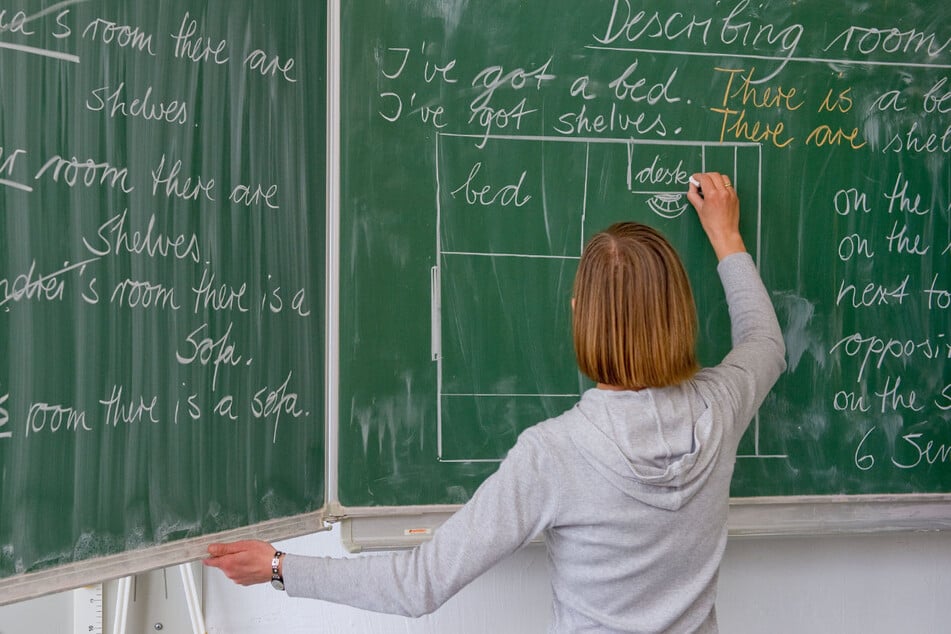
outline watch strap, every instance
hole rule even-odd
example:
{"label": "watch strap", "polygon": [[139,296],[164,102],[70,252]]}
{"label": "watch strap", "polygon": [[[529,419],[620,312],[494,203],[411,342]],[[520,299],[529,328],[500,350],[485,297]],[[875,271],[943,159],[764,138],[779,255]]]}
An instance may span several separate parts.
{"label": "watch strap", "polygon": [[280,571],[281,558],[283,557],[285,553],[281,551],[275,551],[271,564],[272,575],[271,580],[273,586],[283,589],[283,577]]}

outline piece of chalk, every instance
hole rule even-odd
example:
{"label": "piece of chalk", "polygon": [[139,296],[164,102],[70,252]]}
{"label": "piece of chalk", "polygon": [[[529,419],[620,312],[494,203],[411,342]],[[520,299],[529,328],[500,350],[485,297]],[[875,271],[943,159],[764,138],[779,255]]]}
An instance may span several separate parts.
{"label": "piece of chalk", "polygon": [[694,186],[698,188],[700,188],[700,182],[693,177],[694,176],[690,176],[689,179],[689,183]]}

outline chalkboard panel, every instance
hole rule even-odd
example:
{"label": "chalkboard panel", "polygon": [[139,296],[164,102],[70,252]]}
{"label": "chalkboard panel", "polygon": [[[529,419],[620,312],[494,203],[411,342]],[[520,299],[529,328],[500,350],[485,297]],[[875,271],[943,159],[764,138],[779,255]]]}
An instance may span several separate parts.
{"label": "chalkboard panel", "polygon": [[324,3],[307,0],[173,0],[160,2],[97,0],[86,2],[14,2],[0,12],[0,477],[0,577],[15,578],[41,570],[308,513],[324,506],[324,307],[326,14]]}
{"label": "chalkboard panel", "polygon": [[462,503],[495,467],[522,429],[569,407],[588,386],[573,365],[568,326],[572,276],[582,244],[591,233],[618,219],[636,219],[660,228],[683,254],[698,301],[701,361],[715,364],[728,346],[728,323],[713,256],[682,196],[690,172],[715,169],[731,175],[742,198],[742,232],[770,290],[787,341],[789,366],[741,443],[733,491],[736,497],[951,494],[951,222],[951,30],[947,2],[718,2],[603,0],[580,3],[423,1],[406,4],[370,0],[342,7],[339,501],[345,507],[399,507]]}

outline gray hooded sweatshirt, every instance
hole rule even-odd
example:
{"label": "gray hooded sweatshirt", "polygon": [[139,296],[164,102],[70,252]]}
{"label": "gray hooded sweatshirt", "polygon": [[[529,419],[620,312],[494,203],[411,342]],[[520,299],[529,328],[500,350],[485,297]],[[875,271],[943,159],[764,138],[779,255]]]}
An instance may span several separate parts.
{"label": "gray hooded sweatshirt", "polygon": [[548,550],[553,593],[552,632],[717,632],[715,605],[718,570],[726,542],[729,487],[740,438],[770,388],[785,368],[783,339],[772,306],[749,254],[741,253],[725,257],[718,267],[731,314],[733,349],[717,367],[703,369],[692,379],[673,387],[635,391],[587,390],[573,409],[524,431],[495,474],[486,480],[468,503],[439,528],[432,540],[410,551],[342,560],[286,555],[283,567],[287,592],[383,612],[415,616],[431,612],[492,565],[543,533]]}

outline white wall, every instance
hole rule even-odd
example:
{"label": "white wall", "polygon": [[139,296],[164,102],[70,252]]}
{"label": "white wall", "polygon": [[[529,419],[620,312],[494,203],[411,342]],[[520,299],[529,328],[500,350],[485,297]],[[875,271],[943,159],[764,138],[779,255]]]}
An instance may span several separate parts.
{"label": "white wall", "polygon": [[899,633],[938,634],[951,632],[951,532],[821,538],[775,539],[737,539],[730,542],[721,570],[719,609],[721,629],[724,633],[823,634],[872,634]]}
{"label": "white wall", "polygon": [[[929,634],[951,632],[951,532],[886,534],[863,536],[794,538],[738,538],[730,541],[721,572],[719,612],[723,634],[892,634],[899,631]],[[358,634],[526,634],[544,631],[548,621],[550,595],[544,546],[533,546],[513,556],[470,585],[434,614],[418,620],[375,614],[310,600],[293,600],[267,586],[244,588],[234,585],[216,571],[206,571],[203,581],[205,618],[208,634],[303,634],[344,632]],[[71,598],[65,594],[0,608],[0,634],[72,633]],[[130,634],[146,634],[153,630],[131,624],[165,622],[164,634],[188,634],[188,620],[182,593],[170,591],[166,603],[154,598],[147,617],[130,616]],[[304,554],[344,555],[337,530],[280,543],[281,548]],[[162,588],[162,570],[144,582]],[[111,613],[111,600],[106,602],[107,618]]]}

